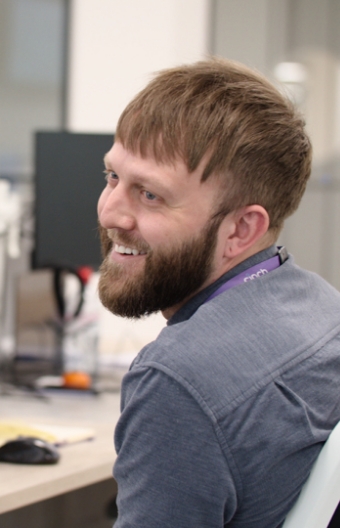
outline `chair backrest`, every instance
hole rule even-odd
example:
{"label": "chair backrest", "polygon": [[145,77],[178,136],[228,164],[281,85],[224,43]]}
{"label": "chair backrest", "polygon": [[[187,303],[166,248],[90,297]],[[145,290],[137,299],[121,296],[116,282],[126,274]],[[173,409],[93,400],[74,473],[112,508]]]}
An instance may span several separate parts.
{"label": "chair backrest", "polygon": [[328,439],[322,449],[313,467],[309,477],[302,489],[297,501],[287,516],[282,528],[327,528],[327,527],[340,500],[340,421],[331,433]]}

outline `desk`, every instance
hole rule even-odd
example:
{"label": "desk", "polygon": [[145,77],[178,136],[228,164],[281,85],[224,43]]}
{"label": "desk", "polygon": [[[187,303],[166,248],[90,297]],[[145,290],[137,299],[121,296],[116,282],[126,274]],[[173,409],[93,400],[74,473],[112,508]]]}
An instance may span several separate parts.
{"label": "desk", "polygon": [[113,431],[119,416],[119,394],[104,394],[96,396],[81,393],[52,395],[48,400],[42,400],[30,395],[14,396],[0,396],[0,419],[11,419],[20,418],[26,421],[64,425],[93,427],[96,432],[96,439],[89,441],[60,447],[61,459],[56,465],[46,466],[29,466],[0,463],[1,476],[0,483],[0,513],[6,512],[62,494],[110,478],[115,457],[113,442]]}

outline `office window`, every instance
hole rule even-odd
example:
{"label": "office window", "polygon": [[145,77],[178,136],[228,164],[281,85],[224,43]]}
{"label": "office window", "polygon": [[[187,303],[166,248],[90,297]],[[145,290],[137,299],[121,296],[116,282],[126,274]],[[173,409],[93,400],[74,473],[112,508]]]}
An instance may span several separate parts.
{"label": "office window", "polygon": [[34,131],[59,129],[63,124],[64,68],[66,33],[66,20],[67,0],[1,0],[0,5],[0,177],[4,177],[13,182],[30,181],[33,175],[34,153]]}

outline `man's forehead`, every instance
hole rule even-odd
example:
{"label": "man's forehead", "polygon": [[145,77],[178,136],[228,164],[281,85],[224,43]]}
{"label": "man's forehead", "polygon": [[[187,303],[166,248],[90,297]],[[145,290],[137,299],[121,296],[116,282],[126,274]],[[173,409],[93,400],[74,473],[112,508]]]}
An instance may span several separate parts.
{"label": "man's forehead", "polygon": [[[199,174],[202,176],[210,161],[212,153],[207,151],[196,164],[195,162],[194,168],[190,168],[190,164],[185,158],[185,157],[178,153],[171,156],[157,151],[153,148],[146,149],[143,151],[136,147],[135,149],[129,148],[117,140],[108,153],[104,157],[104,162],[109,163],[126,160],[131,161],[145,165],[149,162],[155,166],[173,169],[187,170],[186,171],[188,175],[194,173],[195,175]],[[160,143],[159,147],[162,151],[162,146]]]}
{"label": "man's forehead", "polygon": [[193,171],[189,171],[188,167],[182,159],[178,158],[171,163],[161,162],[151,155],[147,155],[142,156],[139,152],[135,153],[127,149],[120,143],[116,142],[111,149],[104,157],[106,167],[116,172],[118,176],[131,178],[136,183],[147,185],[155,184],[169,191],[186,192],[196,189],[200,189],[204,193],[208,192],[209,196],[213,192],[216,196],[216,200],[220,199],[221,189],[221,184],[218,178],[212,176],[205,181],[202,181],[202,177],[206,164],[206,159],[203,158],[197,168]]}
{"label": "man's forehead", "polygon": [[138,162],[145,164],[149,161],[151,163],[160,167],[170,167],[174,168],[178,165],[186,165],[184,160],[178,155],[171,157],[161,153],[162,148],[160,144],[160,150],[156,150],[150,146],[150,148],[146,148],[142,150],[137,146],[134,148],[130,148],[118,141],[116,141],[113,145],[109,152],[106,153],[104,157],[104,162],[110,163],[114,160],[120,161],[123,160]]}

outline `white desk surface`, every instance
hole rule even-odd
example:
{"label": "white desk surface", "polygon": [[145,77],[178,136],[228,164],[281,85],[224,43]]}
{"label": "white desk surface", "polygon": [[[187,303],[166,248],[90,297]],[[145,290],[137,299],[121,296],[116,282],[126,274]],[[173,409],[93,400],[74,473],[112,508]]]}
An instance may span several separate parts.
{"label": "white desk surface", "polygon": [[110,478],[115,457],[115,452],[113,442],[113,431],[119,416],[119,394],[102,394],[98,396],[77,393],[52,396],[47,400],[42,400],[30,395],[0,396],[0,419],[19,419],[33,422],[94,428],[97,437],[93,440],[60,447],[61,458],[57,464],[42,466],[9,464],[0,462],[0,514],[33,503],[85,486]]}

